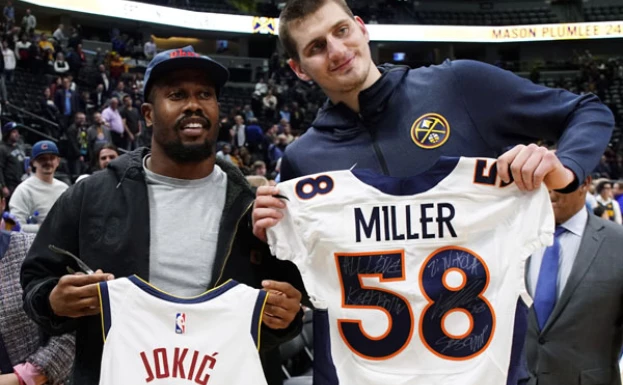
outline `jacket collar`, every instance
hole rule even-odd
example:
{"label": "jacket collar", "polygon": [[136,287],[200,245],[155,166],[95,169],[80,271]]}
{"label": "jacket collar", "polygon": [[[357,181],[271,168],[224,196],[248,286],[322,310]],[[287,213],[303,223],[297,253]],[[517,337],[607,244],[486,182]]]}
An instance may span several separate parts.
{"label": "jacket collar", "polygon": [[[145,181],[145,177],[143,169],[143,160],[150,152],[150,148],[142,147],[121,156],[109,163],[108,168],[114,171],[118,181],[118,188],[123,184],[126,179],[137,181]],[[239,169],[235,166],[227,162],[216,159],[216,164],[227,174],[228,180],[227,189],[226,210],[228,206],[228,203],[232,203],[238,196],[243,195],[250,201],[254,199],[254,192]]]}
{"label": "jacket collar", "polygon": [[381,78],[375,82],[372,86],[360,92],[359,96],[360,110],[360,115],[352,110],[343,103],[334,104],[329,100],[326,101],[312,124],[313,127],[319,130],[335,130],[353,128],[361,118],[366,121],[373,121],[383,114],[388,100],[398,85],[402,83],[403,79],[408,73],[408,67],[388,64],[377,66],[381,73]]}

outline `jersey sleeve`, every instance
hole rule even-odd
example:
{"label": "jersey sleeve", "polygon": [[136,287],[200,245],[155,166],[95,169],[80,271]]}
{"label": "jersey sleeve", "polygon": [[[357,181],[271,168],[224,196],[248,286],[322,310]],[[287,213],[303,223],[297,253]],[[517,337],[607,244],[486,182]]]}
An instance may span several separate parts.
{"label": "jersey sleeve", "polygon": [[298,228],[296,218],[302,208],[299,203],[293,192],[293,185],[290,181],[278,185],[281,195],[285,197],[286,208],[283,212],[284,216],[277,224],[267,230],[267,238],[271,251],[278,259],[285,260],[289,260],[294,262],[307,254],[305,245],[303,241],[303,229]]}
{"label": "jersey sleeve", "polygon": [[553,244],[553,236],[555,228],[555,219],[548,191],[544,184],[540,189],[530,194],[532,196],[526,196],[517,214],[524,220],[520,227],[526,232],[526,238],[523,244],[524,249],[521,254],[527,257],[537,250],[543,247],[549,246]]}

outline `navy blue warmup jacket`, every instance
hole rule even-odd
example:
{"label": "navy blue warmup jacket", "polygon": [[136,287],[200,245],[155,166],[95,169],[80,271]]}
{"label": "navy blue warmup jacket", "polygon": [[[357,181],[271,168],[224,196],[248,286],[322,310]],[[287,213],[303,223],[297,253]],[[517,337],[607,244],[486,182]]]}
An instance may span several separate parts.
{"label": "navy blue warmup jacket", "polygon": [[552,89],[537,85],[510,72],[484,63],[466,60],[447,61],[440,65],[413,69],[403,66],[381,65],[382,76],[373,86],[359,93],[360,113],[356,113],[341,103],[336,105],[328,101],[319,112],[310,129],[287,148],[281,164],[281,181],[315,173],[351,168],[368,169],[382,174],[400,177],[415,175],[427,170],[441,156],[498,157],[510,146],[544,140],[558,142],[557,154],[562,163],[576,174],[577,180],[572,189],[594,169],[609,142],[614,125],[612,112],[592,94],[579,96],[562,89]]}

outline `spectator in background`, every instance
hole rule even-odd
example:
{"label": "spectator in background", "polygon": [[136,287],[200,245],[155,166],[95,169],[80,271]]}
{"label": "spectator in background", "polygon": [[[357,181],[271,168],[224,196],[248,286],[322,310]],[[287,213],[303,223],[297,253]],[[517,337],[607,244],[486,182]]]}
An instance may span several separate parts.
{"label": "spectator in background", "polygon": [[59,116],[59,122],[61,125],[61,130],[66,129],[69,125],[72,117],[75,112],[77,112],[78,98],[77,94],[71,90],[71,80],[65,77],[62,81],[63,87],[57,90],[54,98],[54,102],[60,113]]}
{"label": "spectator in background", "polygon": [[100,84],[97,85],[96,89],[93,93],[90,98],[94,105],[96,109],[100,109],[105,105],[106,105],[108,99],[106,96],[105,90],[104,89],[104,85],[100,83]]}
{"label": "spectator in background", "polygon": [[32,14],[30,9],[29,7],[26,11],[26,15],[23,17],[21,25],[22,25],[23,32],[29,36],[33,34],[35,30],[37,25],[37,21],[35,16]]}
{"label": "spectator in background", "polygon": [[3,229],[0,233],[0,275],[2,279],[0,286],[0,329],[3,333],[3,346],[9,356],[0,361],[0,385],[23,385],[46,384],[54,385],[66,383],[73,365],[75,348],[75,337],[71,334],[64,334],[60,336],[50,336],[34,323],[25,313],[22,306],[22,291],[19,280],[20,267],[35,236],[17,232],[8,232]]}
{"label": "spectator in background", "polygon": [[220,151],[218,151],[216,155],[217,159],[223,160],[232,164],[234,164],[231,154],[232,149],[231,144],[227,143],[222,146],[222,147]]}
{"label": "spectator in background", "polygon": [[132,150],[137,149],[136,136],[140,134],[141,130],[141,117],[139,111],[134,107],[132,97],[126,94],[124,98],[123,97],[124,107],[120,113],[123,121],[125,132],[128,137],[128,145],[127,150]]}
{"label": "spectator in background", "polygon": [[60,156],[56,143],[46,140],[35,143],[32,149],[32,163],[35,167],[35,174],[17,186],[9,203],[10,210],[22,225],[22,230],[26,232],[36,233],[40,225],[45,219],[48,213],[60,195],[68,188],[68,185],[54,178],[55,173],[60,164]]}
{"label": "spectator in background", "polygon": [[32,43],[28,38],[26,34],[23,34],[18,42],[16,42],[15,49],[16,56],[21,68],[32,68],[31,59],[32,61],[31,53],[31,49]]}
{"label": "spectator in background", "polygon": [[118,53],[114,52],[113,51],[112,58],[110,65],[110,74],[111,78],[115,81],[119,81],[119,80],[121,76],[125,71],[125,63],[122,58]]}
{"label": "spectator in background", "polygon": [[67,147],[64,156],[67,161],[68,168],[71,179],[74,180],[82,173],[82,165],[85,160],[81,150],[81,137],[87,137],[87,131],[88,127],[86,119],[86,116],[82,111],[75,114],[74,122],[68,128],[66,133],[67,137]]}
{"label": "spectator in background", "polygon": [[596,200],[599,206],[603,207],[608,215],[608,218],[618,224],[622,224],[622,219],[621,210],[619,205],[617,201],[613,200],[612,185],[611,181],[602,181],[597,184],[596,191],[597,195]]}
{"label": "spectator in background", "polygon": [[116,98],[120,101],[123,101],[125,97],[127,94],[125,91],[125,84],[123,81],[119,81],[116,86],[114,91],[112,93],[112,97]]}
{"label": "spectator in background", "polygon": [[73,49],[74,51],[77,50],[78,46],[82,44],[82,38],[78,29],[71,26],[70,31],[69,38],[68,40],[67,47]]}
{"label": "spectator in background", "polygon": [[147,60],[150,60],[156,55],[157,51],[157,47],[152,36],[149,40],[145,42],[143,50],[144,55]]}
{"label": "spectator in background", "polygon": [[43,96],[40,100],[40,108],[43,114],[43,117],[56,123],[59,111],[54,102],[50,88],[46,87],[43,92]]}
{"label": "spectator in background", "polygon": [[233,127],[233,134],[234,142],[235,146],[239,148],[245,146],[246,142],[246,126],[244,123],[244,118],[240,115],[236,115],[234,119],[235,123]]}
{"label": "spectator in background", "polygon": [[102,114],[96,111],[93,115],[93,124],[87,131],[87,136],[88,150],[89,158],[93,161],[96,152],[103,146],[109,144],[113,144],[112,138],[109,126],[106,121],[102,118]]}
{"label": "spectator in background", "polygon": [[266,95],[268,91],[268,87],[266,83],[264,78],[260,78],[258,82],[255,86],[255,91],[254,93],[261,98],[265,95]]}
{"label": "spectator in background", "polygon": [[289,122],[292,128],[295,132],[297,132],[301,129],[301,125],[304,119],[304,112],[299,106],[297,102],[292,102],[292,108]]}
{"label": "spectator in background", "polygon": [[284,103],[281,108],[279,112],[279,115],[281,120],[285,120],[285,122],[289,123],[291,118],[291,113],[287,104],[288,103]]}
{"label": "spectator in background", "polygon": [[74,77],[78,77],[83,66],[86,65],[86,56],[82,48],[82,44],[78,44],[75,50],[70,48],[67,59],[71,70]]}
{"label": "spectator in background", "polygon": [[244,106],[242,113],[244,116],[246,122],[250,122],[251,120],[251,119],[255,118],[255,115],[249,104],[248,104]]}
{"label": "spectator in background", "polygon": [[2,43],[2,52],[4,64],[4,72],[5,78],[7,82],[12,83],[14,78],[14,73],[16,66],[16,58],[15,54],[13,50],[9,48],[8,42],[5,39]]}
{"label": "spectator in background", "polygon": [[272,119],[275,117],[278,101],[276,97],[272,94],[272,89],[269,89],[267,93],[262,100],[263,105],[264,115],[266,119]]}
{"label": "spectator in background", "polygon": [[265,177],[267,174],[267,170],[266,163],[262,161],[255,161],[251,168],[252,170],[252,175]]}
{"label": "spectator in background", "polygon": [[127,144],[127,135],[125,135],[125,127],[123,124],[123,119],[119,110],[119,99],[115,98],[111,98],[108,106],[102,112],[102,118],[106,123],[107,126],[110,127],[110,133],[112,137],[112,140],[115,145],[120,148],[126,148]]}
{"label": "spectator in background", "polygon": [[111,82],[108,74],[107,73],[106,68],[104,64],[100,64],[98,67],[98,72],[95,77],[95,81],[94,83],[99,85],[100,83],[103,87],[103,90],[105,95],[109,96],[111,92]]}
{"label": "spectator in background", "polygon": [[110,144],[105,144],[98,148],[93,158],[92,167],[93,172],[105,169],[110,162],[115,159],[119,156],[118,150],[115,145],[108,143]]}
{"label": "spectator in background", "polygon": [[113,143],[119,148],[127,148],[128,139],[126,134],[125,127],[119,109],[119,103],[118,99],[113,97],[111,99],[108,107],[102,111],[102,118],[107,124],[110,129],[111,134]]}
{"label": "spectator in background", "polygon": [[64,26],[63,24],[59,24],[57,28],[53,33],[53,37],[59,45],[64,45],[64,44],[67,39],[64,32]]}
{"label": "spectator in background", "polygon": [[6,30],[10,30],[13,26],[15,23],[15,12],[12,1],[8,0],[5,7],[4,6],[3,12],[6,28]]}
{"label": "spectator in background", "polygon": [[250,151],[255,153],[262,152],[263,144],[265,143],[263,130],[259,125],[258,119],[252,118],[248,121],[249,125],[246,128],[246,143]]}
{"label": "spectator in background", "polygon": [[58,52],[56,56],[56,60],[55,60],[53,65],[54,73],[57,75],[61,75],[61,76],[69,72],[70,68],[69,64],[65,59],[64,55],[62,52]]}
{"label": "spectator in background", "polygon": [[48,51],[52,53],[52,55],[55,51],[54,45],[49,40],[46,34],[42,33],[40,37],[39,46],[42,52],[46,52]]}
{"label": "spectator in background", "polygon": [[0,144],[0,184],[2,188],[3,195],[10,198],[16,187],[21,183],[25,168],[24,165],[25,153],[22,147],[19,143],[20,139],[20,135],[17,126],[16,122],[8,122],[2,128],[2,141]]}

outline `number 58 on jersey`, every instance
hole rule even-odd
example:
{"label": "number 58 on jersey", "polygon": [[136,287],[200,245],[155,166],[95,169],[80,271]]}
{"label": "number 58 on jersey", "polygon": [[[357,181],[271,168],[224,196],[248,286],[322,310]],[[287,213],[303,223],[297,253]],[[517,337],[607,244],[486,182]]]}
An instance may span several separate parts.
{"label": "number 58 on jersey", "polygon": [[497,177],[494,159],[442,158],[429,172],[410,178],[393,178],[362,171],[339,171],[305,177],[281,183],[279,192],[288,198],[284,218],[268,232],[269,246],[278,258],[293,261],[301,272],[307,291],[316,307],[314,331],[317,346],[326,346],[315,351],[315,384],[366,385],[386,384],[449,385],[497,385],[506,383],[511,352],[514,318],[517,300],[524,290],[524,261],[534,250],[552,243],[554,219],[546,187],[530,193],[520,191],[514,183],[504,184]]}

